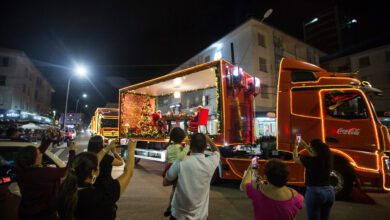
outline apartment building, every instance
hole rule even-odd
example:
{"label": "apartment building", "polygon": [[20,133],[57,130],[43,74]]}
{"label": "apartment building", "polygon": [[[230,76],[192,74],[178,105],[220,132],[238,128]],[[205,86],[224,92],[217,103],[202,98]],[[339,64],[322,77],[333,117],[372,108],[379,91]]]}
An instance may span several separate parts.
{"label": "apartment building", "polygon": [[51,85],[34,65],[27,55],[22,51],[10,49],[0,48],[0,108],[5,110],[10,109],[14,110],[31,112],[43,115],[48,114],[51,102],[51,96],[54,91]]}
{"label": "apartment building", "polygon": [[327,60],[322,62],[321,66],[330,71],[337,72],[357,73],[359,79],[363,81],[367,81],[374,87],[382,90],[382,96],[371,96],[372,101],[378,114],[382,115],[386,112],[390,112],[390,44],[382,45],[383,46],[368,49],[353,53],[348,55]]}
{"label": "apartment building", "polygon": [[276,114],[268,113],[276,111],[276,95],[279,67],[280,62],[283,57],[294,58],[304,60],[317,65],[319,64],[319,57],[324,56],[325,53],[273,27],[252,18],[247,21],[226,35],[186,61],[174,70],[175,71],[221,58],[241,67],[247,72],[256,76],[261,80],[261,93],[255,98],[256,116],[256,133],[258,136],[267,135],[276,135],[276,126],[275,119],[268,116]]}

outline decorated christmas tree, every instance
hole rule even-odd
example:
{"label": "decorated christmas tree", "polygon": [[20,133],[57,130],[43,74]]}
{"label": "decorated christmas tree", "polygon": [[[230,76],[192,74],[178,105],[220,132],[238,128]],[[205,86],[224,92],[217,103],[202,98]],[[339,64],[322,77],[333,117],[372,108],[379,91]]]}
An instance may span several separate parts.
{"label": "decorated christmas tree", "polygon": [[154,137],[158,135],[158,130],[152,123],[152,119],[151,112],[153,112],[152,105],[151,107],[150,101],[148,97],[145,97],[144,105],[142,106],[141,111],[141,118],[138,124],[138,126],[140,133],[142,137]]}

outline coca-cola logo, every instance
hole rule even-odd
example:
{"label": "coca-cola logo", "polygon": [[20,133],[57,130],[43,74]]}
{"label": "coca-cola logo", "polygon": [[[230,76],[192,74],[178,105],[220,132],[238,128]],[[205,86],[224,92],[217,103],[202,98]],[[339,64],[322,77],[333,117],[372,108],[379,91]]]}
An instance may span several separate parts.
{"label": "coca-cola logo", "polygon": [[337,134],[348,135],[353,135],[358,136],[360,133],[360,129],[356,128],[352,128],[348,129],[344,128],[340,128],[337,130]]}

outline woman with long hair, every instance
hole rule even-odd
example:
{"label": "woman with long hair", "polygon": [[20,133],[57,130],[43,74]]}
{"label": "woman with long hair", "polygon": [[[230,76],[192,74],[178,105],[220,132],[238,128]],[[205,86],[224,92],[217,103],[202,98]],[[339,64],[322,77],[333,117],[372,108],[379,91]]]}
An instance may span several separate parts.
{"label": "woman with long hair", "polygon": [[[329,219],[331,209],[335,199],[335,194],[333,189],[330,185],[330,172],[332,164],[332,155],[327,145],[318,139],[315,139],[310,142],[309,146],[303,139],[300,143],[296,143],[293,155],[295,161],[303,165],[306,170],[305,174],[306,184],[305,205],[306,205],[307,216],[309,220],[325,220]],[[309,154],[308,156],[298,156],[298,146],[303,146]]]}
{"label": "woman with long hair", "polygon": [[[182,160],[183,160],[188,153],[189,151],[188,139],[186,139],[186,135],[184,130],[179,127],[175,127],[171,130],[170,135],[170,137],[167,148],[167,153],[166,157],[167,163],[165,169],[163,173],[163,177],[165,177],[166,172],[168,171],[171,166],[177,159]],[[170,216],[171,212],[171,204],[176,186],[175,182],[172,186],[172,191],[171,193],[168,207],[164,213],[165,218],[166,217]],[[183,142],[185,139],[187,143],[183,146]]]}
{"label": "woman with long hair", "polygon": [[[113,181],[112,174],[111,176],[113,166],[121,166],[125,163],[124,162],[121,156],[116,152],[116,148],[113,148],[110,150],[113,156],[106,154],[103,158],[99,165],[99,170],[100,172],[98,178],[96,179],[95,186],[101,184],[103,185],[107,183],[107,181]],[[88,143],[88,149],[87,147],[88,152],[94,153],[96,154],[101,151],[104,147],[104,141],[102,136],[96,135],[98,136],[95,136],[91,137]]]}
{"label": "woman with long hair", "polygon": [[[42,157],[49,146],[51,142],[50,137],[44,137],[39,148],[32,146],[28,146],[21,149],[17,155],[15,171],[16,171],[16,180],[20,189],[21,195],[21,200],[18,211],[19,219],[58,219],[57,212],[57,206],[58,194],[62,178],[65,176],[66,168],[62,168],[44,167],[42,164]],[[71,160],[75,154],[76,147],[75,143],[72,143],[69,153],[69,160]]]}
{"label": "woman with long hair", "polygon": [[123,174],[116,179],[103,185],[94,186],[94,184],[99,175],[99,165],[106,153],[116,147],[115,141],[111,142],[108,146],[104,148],[96,154],[89,152],[84,152],[76,156],[70,164],[69,167],[69,171],[60,189],[59,210],[58,210],[60,218],[65,220],[82,219],[106,219],[108,220],[116,218],[116,209],[113,209],[120,196],[125,190],[133,174],[134,166],[134,152],[137,141],[129,140],[128,149],[129,154]]}

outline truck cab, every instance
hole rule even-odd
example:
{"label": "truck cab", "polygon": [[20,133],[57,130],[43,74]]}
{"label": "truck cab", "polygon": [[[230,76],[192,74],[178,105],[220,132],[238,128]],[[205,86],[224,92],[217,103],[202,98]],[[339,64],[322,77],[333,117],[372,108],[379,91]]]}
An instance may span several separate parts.
{"label": "truck cab", "polygon": [[119,135],[118,130],[118,109],[112,108],[97,108],[93,117],[92,116],[91,125],[91,134],[94,135],[100,135],[104,137],[105,139],[112,138],[118,138]]}
{"label": "truck cab", "polygon": [[277,109],[277,125],[278,129],[277,142],[278,151],[292,152],[296,134],[301,134],[304,140],[320,139],[329,146],[334,156],[334,168],[331,174],[331,181],[338,195],[346,195],[350,193],[354,182],[362,187],[371,188],[389,189],[390,185],[389,160],[385,153],[388,149],[390,141],[387,129],[378,119],[373,105],[369,99],[368,94],[379,95],[381,91],[374,88],[367,82],[360,82],[355,74],[331,73],[321,68],[303,61],[284,58],[281,62],[279,75]]}

